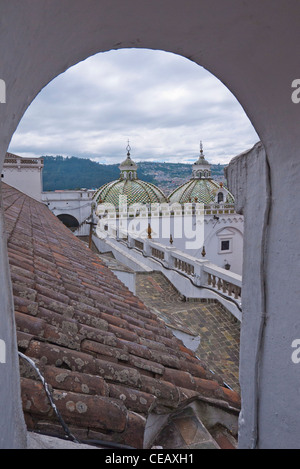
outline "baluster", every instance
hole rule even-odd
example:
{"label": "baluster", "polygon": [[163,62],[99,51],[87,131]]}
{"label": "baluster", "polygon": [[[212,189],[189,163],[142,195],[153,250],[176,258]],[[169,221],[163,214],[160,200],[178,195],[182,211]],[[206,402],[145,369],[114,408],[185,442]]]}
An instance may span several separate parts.
{"label": "baluster", "polygon": [[209,272],[208,274],[208,284],[209,286],[212,285],[212,276]]}
{"label": "baluster", "polygon": [[216,285],[216,276],[214,275],[212,275],[212,285],[215,289]]}
{"label": "baluster", "polygon": [[236,300],[237,298],[238,300],[239,296],[241,296],[241,288],[237,287],[235,289],[234,295]]}

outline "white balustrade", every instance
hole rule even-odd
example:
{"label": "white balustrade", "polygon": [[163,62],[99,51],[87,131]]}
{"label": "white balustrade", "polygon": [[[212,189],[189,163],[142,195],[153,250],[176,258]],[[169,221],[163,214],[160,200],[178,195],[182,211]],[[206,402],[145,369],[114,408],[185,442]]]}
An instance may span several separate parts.
{"label": "white balustrade", "polygon": [[233,298],[239,302],[241,302],[242,278],[241,276],[210,263],[208,263],[203,266],[204,282],[203,286],[206,286],[215,290],[229,297]]}
{"label": "white balustrade", "polygon": [[166,246],[147,238],[134,239],[128,236],[128,246],[133,247],[143,252],[145,256],[159,260],[166,268],[174,270],[190,278],[194,285],[211,289],[230,299],[235,300],[240,306],[241,300],[242,280],[241,276],[232,272],[217,266],[204,259],[197,259],[171,246]]}
{"label": "white balustrade", "polygon": [[7,153],[4,162],[4,167],[7,166],[35,166],[42,167],[43,165],[43,158],[22,158],[10,153]]}

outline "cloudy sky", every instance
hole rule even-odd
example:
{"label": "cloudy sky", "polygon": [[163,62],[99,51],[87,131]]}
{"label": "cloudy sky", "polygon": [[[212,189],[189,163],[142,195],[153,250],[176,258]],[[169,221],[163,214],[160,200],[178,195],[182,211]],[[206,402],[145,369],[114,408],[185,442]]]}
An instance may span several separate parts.
{"label": "cloudy sky", "polygon": [[62,155],[66,156],[87,157],[102,163],[118,163],[125,158],[127,141],[130,141],[132,159],[138,161],[194,162],[199,154],[199,144],[202,139],[205,156],[212,163],[228,163],[232,157],[254,145],[259,139],[250,122],[238,102],[222,83],[203,68],[180,56],[160,51],[127,49],[98,54],[72,67],[42,90],[26,112],[10,144],[9,151],[22,156]]}

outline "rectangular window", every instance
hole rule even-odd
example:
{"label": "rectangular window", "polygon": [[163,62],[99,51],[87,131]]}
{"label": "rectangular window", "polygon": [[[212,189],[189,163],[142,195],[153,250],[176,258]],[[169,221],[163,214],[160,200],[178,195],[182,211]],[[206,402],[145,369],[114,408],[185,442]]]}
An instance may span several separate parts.
{"label": "rectangular window", "polygon": [[230,240],[221,240],[221,251],[229,251],[230,249]]}

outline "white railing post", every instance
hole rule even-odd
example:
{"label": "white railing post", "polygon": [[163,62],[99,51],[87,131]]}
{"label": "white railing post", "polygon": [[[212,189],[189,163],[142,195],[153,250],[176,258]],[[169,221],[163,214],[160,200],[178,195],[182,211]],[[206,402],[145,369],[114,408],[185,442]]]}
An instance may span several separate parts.
{"label": "white railing post", "polygon": [[205,274],[202,285],[207,286],[226,296],[235,300],[241,304],[242,277],[239,275],[232,272],[226,270],[208,262],[203,268]]}
{"label": "white railing post", "polygon": [[[129,248],[133,248],[135,244],[135,238],[134,238],[130,235],[128,235],[127,244]],[[119,241],[119,236],[118,239]]]}
{"label": "white railing post", "polygon": [[173,254],[175,250],[176,252],[176,248],[172,246],[167,246],[165,249],[165,253],[164,262],[165,266],[172,269],[173,267],[174,269],[174,259]]}
{"label": "white railing post", "polygon": [[143,251],[144,255],[148,257],[151,256],[151,246],[149,240],[150,242],[150,240],[146,238],[142,240],[138,240],[138,242],[143,244]]}
{"label": "white railing post", "polygon": [[209,262],[206,260],[196,259],[194,265],[194,283],[198,286],[200,286],[206,283],[206,274],[204,271],[204,266]]}

